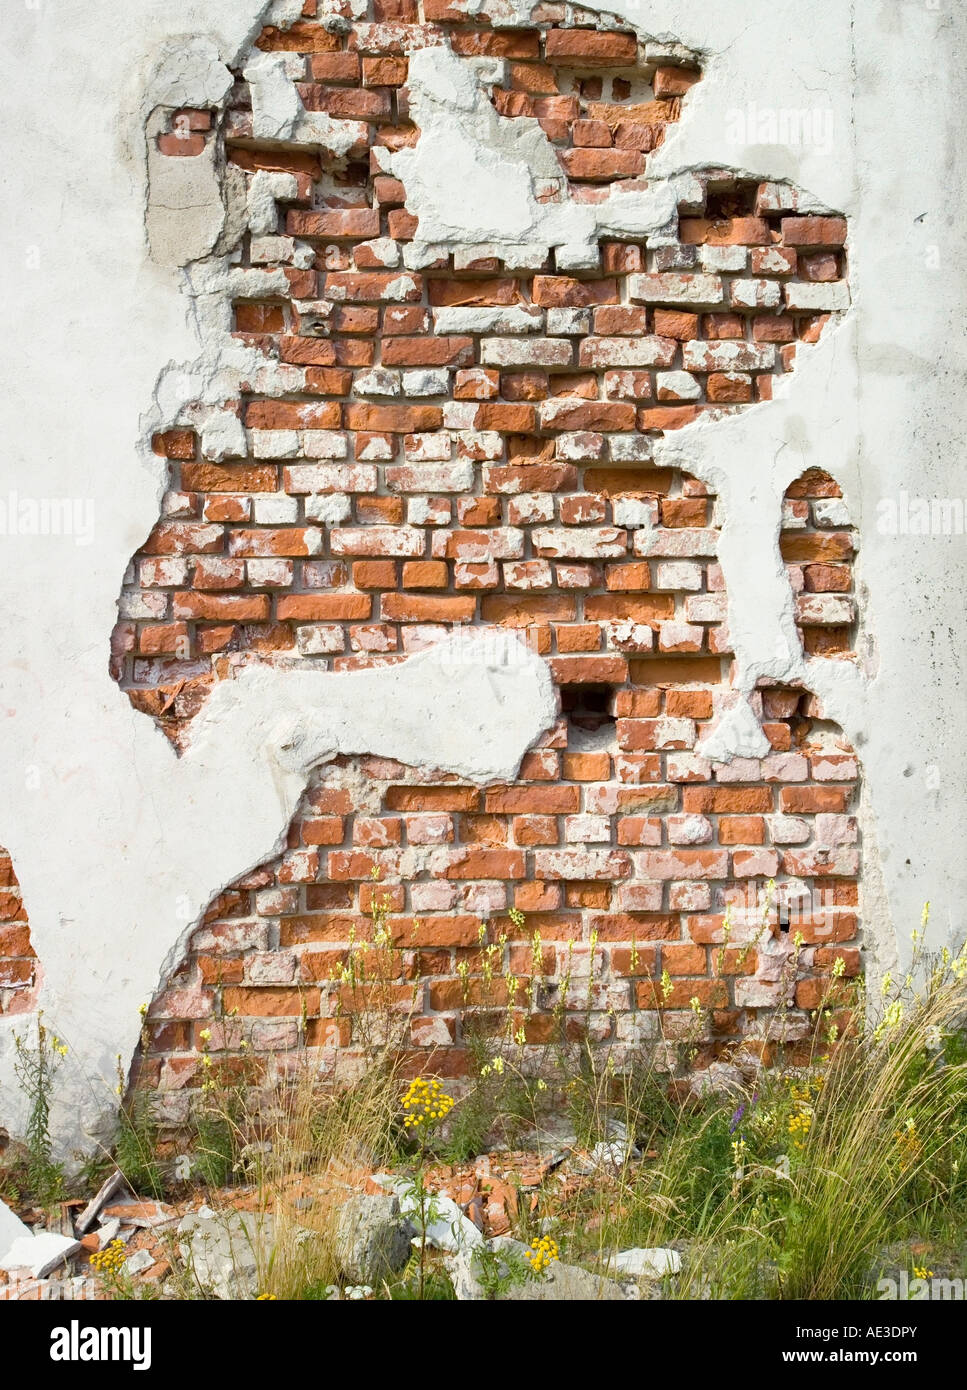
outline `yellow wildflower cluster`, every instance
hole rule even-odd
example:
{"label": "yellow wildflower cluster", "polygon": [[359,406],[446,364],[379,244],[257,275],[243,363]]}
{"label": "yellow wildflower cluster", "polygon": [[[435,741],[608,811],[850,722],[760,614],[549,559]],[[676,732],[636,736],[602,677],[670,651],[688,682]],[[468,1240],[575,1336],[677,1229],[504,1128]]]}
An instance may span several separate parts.
{"label": "yellow wildflower cluster", "polygon": [[914,1277],[918,1279],[926,1279],[934,1277],[934,1271],[924,1266],[915,1266],[913,1268]]}
{"label": "yellow wildflower cluster", "polygon": [[794,1139],[795,1148],[803,1149],[813,1122],[813,1103],[822,1090],[825,1078],[823,1073],[817,1071],[810,1075],[804,1075],[790,1081],[790,1096],[794,1109],[788,1120],[788,1132]]}
{"label": "yellow wildflower cluster", "polygon": [[402,1101],[402,1107],[405,1112],[404,1127],[416,1129],[422,1126],[430,1126],[446,1118],[454,1104],[454,1100],[443,1091],[439,1081],[435,1078],[428,1080],[418,1076],[411,1083]]}
{"label": "yellow wildflower cluster", "polygon": [[807,1137],[812,1124],[812,1115],[808,1110],[799,1109],[789,1117],[788,1126],[788,1133],[794,1137],[795,1148],[802,1149],[806,1146],[804,1142]]}
{"label": "yellow wildflower cluster", "polygon": [[533,1241],[529,1250],[525,1251],[525,1257],[531,1265],[533,1272],[539,1275],[552,1263],[559,1260],[559,1251],[556,1241],[547,1235]]}
{"label": "yellow wildflower cluster", "polygon": [[915,1124],[912,1118],[907,1120],[904,1126],[896,1131],[894,1137],[899,1157],[901,1171],[905,1170],[916,1163],[922,1155],[923,1146]]}
{"label": "yellow wildflower cluster", "polygon": [[110,1276],[117,1275],[120,1271],[126,1259],[126,1252],[124,1242],[116,1238],[103,1249],[91,1254],[89,1262],[92,1269],[99,1273]]}
{"label": "yellow wildflower cluster", "polygon": [[258,1295],[256,1301],[277,1301],[277,1296],[271,1293],[263,1293]]}

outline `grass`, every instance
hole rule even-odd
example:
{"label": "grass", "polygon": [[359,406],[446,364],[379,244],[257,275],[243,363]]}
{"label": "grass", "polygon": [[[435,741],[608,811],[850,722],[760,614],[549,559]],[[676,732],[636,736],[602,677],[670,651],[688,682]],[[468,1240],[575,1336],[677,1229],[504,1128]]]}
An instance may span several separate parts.
{"label": "grass", "polygon": [[[676,1074],[694,1060],[707,1021],[696,1007],[691,1028],[628,1059],[587,1041],[572,1013],[560,1014],[559,1038],[537,1059],[494,1008],[467,1011],[473,1074],[451,1104],[436,1090],[405,1085],[398,1042],[405,1016],[381,983],[395,979],[394,946],[375,908],[374,939],[356,946],[339,978],[350,1003],[365,999],[369,1065],[346,1086],[321,1085],[308,1052],[253,1115],[243,1080],[209,1056],[197,1114],[192,1163],[214,1206],[229,1200],[225,1185],[243,1184],[249,1208],[272,1219],[272,1234],[256,1251],[258,1292],[267,1298],[319,1300],[342,1283],[336,1236],[342,1204],[377,1170],[403,1172],[420,1188],[431,1164],[465,1162],[496,1142],[515,1146],[548,1119],[566,1114],[581,1146],[608,1141],[610,1160],[583,1178],[548,1178],[533,1200],[520,1201],[511,1234],[527,1244],[552,1236],[561,1259],[606,1271],[617,1250],[669,1245],[684,1252],[684,1272],[666,1280],[665,1297],[824,1300],[871,1297],[885,1267],[951,1263],[954,1273],[967,1250],[967,954],[926,959],[919,931],[910,973],[897,984],[888,976],[874,1001],[831,971],[825,1004],[813,1014],[813,1038],[788,1046],[783,1008],[764,1026],[763,1062],[740,1088],[696,1097]],[[123,1115],[116,1160],[146,1195],[155,1195],[162,1177],[149,1110],[133,1095]],[[410,1265],[371,1295],[394,1299],[445,1299],[454,1295],[439,1255],[417,1243]],[[24,1066],[28,1080],[41,1076],[44,1088],[35,1112],[35,1156],[44,1156],[44,1115],[55,1067],[49,1054],[40,1069]],[[503,1288],[502,1264],[492,1260],[482,1280],[491,1296]],[[490,956],[494,983],[502,985],[502,944]],[[181,1274],[180,1297],[199,1294]]]}

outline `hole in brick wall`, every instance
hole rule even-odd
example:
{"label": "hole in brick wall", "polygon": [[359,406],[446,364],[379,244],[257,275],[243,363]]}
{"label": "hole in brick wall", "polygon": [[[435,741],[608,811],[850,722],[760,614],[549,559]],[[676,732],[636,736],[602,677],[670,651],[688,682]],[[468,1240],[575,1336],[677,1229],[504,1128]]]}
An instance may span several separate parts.
{"label": "hole in brick wall", "polygon": [[574,684],[561,688],[562,709],[572,727],[594,733],[606,725],[613,725],[615,721],[613,710],[614,689],[608,684]]}
{"label": "hole in brick wall", "polygon": [[730,181],[729,187],[720,189],[710,188],[707,198],[705,216],[710,221],[718,221],[753,214],[755,209],[758,181]]}

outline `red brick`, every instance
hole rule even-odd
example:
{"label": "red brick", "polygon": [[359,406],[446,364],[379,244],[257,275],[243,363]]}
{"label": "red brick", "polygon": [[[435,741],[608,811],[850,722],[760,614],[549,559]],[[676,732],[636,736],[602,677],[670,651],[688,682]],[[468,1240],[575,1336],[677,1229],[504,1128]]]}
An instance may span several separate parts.
{"label": "red brick", "polygon": [[406,593],[402,594],[384,594],[381,600],[381,615],[385,620],[408,622],[468,622],[474,615],[477,600],[471,596],[433,596]]}
{"label": "red brick", "polygon": [[456,811],[469,812],[478,809],[480,792],[476,788],[456,786],[416,786],[394,785],[387,789],[386,804],[389,809],[407,811]]}
{"label": "red brick", "polygon": [[540,55],[539,34],[534,30],[506,31],[479,30],[471,32],[454,32],[449,37],[453,51],[462,56],[490,56],[521,60],[538,59]]}
{"label": "red brick", "polygon": [[303,237],[333,239],[361,239],[378,237],[380,229],[379,211],[366,208],[353,208],[321,212],[292,209],[286,215],[286,230],[289,235]]}
{"label": "red brick", "polygon": [[442,426],[443,417],[441,406],[370,405],[355,401],[343,407],[345,427],[352,430],[386,431],[400,433],[417,433],[434,431]]}
{"label": "red brick", "polygon": [[338,34],[330,33],[319,24],[299,21],[284,29],[280,29],[273,26],[268,26],[262,29],[255,42],[257,47],[264,51],[291,51],[304,53],[337,51],[341,46],[341,40]]}
{"label": "red brick", "polygon": [[545,276],[539,275],[534,278],[532,289],[533,303],[543,307],[584,307],[594,305],[619,303],[617,283],[613,278],[584,281],[565,276]]}
{"label": "red brick", "polygon": [[486,812],[536,814],[557,814],[578,812],[580,805],[580,790],[577,786],[555,785],[551,786],[514,786],[491,788],[484,791],[484,804]]}
{"label": "red brick", "polygon": [[365,57],[362,64],[363,81],[364,87],[400,87],[407,81],[408,59],[400,57]]}
{"label": "red brick", "polygon": [[694,69],[675,66],[664,66],[656,69],[652,84],[655,97],[659,99],[684,96],[701,77],[701,73]]}
{"label": "red brick", "polygon": [[335,402],[256,400],[248,404],[245,413],[245,423],[248,428],[263,430],[326,430],[339,429],[341,422],[341,407]]}
{"label": "red brick", "polygon": [[637,41],[633,34],[614,33],[577,29],[553,29],[546,33],[545,52],[548,60],[564,66],[574,66],[580,68],[596,66],[615,67],[634,65],[637,61]]}
{"label": "red brick", "polygon": [[739,787],[728,785],[712,786],[686,786],[683,790],[683,810],[687,813],[725,812],[742,814],[771,812],[773,808],[773,795],[771,787]]}
{"label": "red brick", "polygon": [[191,460],[195,458],[196,440],[195,432],[190,429],[172,429],[152,436],[152,448],[154,453],[171,459],[182,460]]}
{"label": "red brick", "polygon": [[462,306],[469,307],[507,305],[515,304],[519,296],[518,282],[512,278],[476,279],[460,279],[447,277],[428,279],[428,302],[434,306]]}
{"label": "red brick", "polygon": [[440,337],[427,336],[414,338],[406,337],[391,337],[382,344],[382,362],[384,366],[416,367],[421,366],[467,366],[472,364],[474,356],[474,339],[466,337]]}
{"label": "red brick", "polygon": [[204,152],[205,146],[204,136],[199,133],[175,131],[177,132],[159,134],[157,141],[157,146],[160,153],[165,156],[183,156],[194,157]]}
{"label": "red brick", "polygon": [[222,595],[181,592],[173,595],[172,602],[173,615],[177,618],[221,621],[229,620],[239,622],[266,622],[270,616],[270,598],[266,595]]}
{"label": "red brick", "polygon": [[840,247],[846,242],[847,226],[844,218],[832,216],[804,216],[802,217],[784,217],[781,222],[782,241],[788,246],[809,246]]}
{"label": "red brick", "polygon": [[277,615],[280,621],[290,620],[299,621],[340,621],[366,619],[371,616],[372,600],[368,595],[349,593],[322,593],[318,594],[292,595],[279,598],[277,605]]}
{"label": "red brick", "polygon": [[718,834],[719,842],[724,845],[760,845],[764,843],[764,821],[759,816],[736,816],[732,817],[723,817],[718,823]]}
{"label": "red brick", "polygon": [[314,80],[325,82],[345,82],[358,85],[360,77],[360,59],[358,53],[346,52],[334,52],[330,53],[314,54],[310,57],[310,74]]}
{"label": "red brick", "polygon": [[572,683],[587,684],[621,684],[628,678],[628,667],[624,658],[615,656],[586,657],[574,657],[560,656],[551,659],[550,664],[555,681],[560,684]]}
{"label": "red brick", "polygon": [[526,876],[526,858],[520,851],[471,847],[451,851],[453,858],[443,874],[444,878],[462,880],[487,879],[520,879]]}
{"label": "red brick", "polygon": [[404,563],[402,574],[402,584],[405,589],[446,588],[448,584],[448,565],[443,561],[413,561]]}
{"label": "red brick", "polygon": [[644,408],[638,411],[637,420],[638,428],[645,431],[654,430],[675,430],[693,422],[700,413],[700,407],[692,405]]}
{"label": "red brick", "polygon": [[569,177],[580,180],[603,182],[621,178],[631,178],[643,173],[645,164],[644,155],[640,150],[614,148],[610,149],[577,148],[562,151],[559,156],[562,165]]}
{"label": "red brick", "polygon": [[406,281],[402,298],[404,302],[419,302],[422,296],[423,276],[407,271],[378,272],[364,273],[346,272],[332,272],[327,275],[325,288],[327,297],[342,302],[379,302],[389,299],[393,304],[400,301],[400,281]]}
{"label": "red brick", "polygon": [[846,811],[850,798],[851,788],[844,786],[825,786],[785,786],[780,789],[780,808],[783,813],[790,814],[834,813],[841,814]]}

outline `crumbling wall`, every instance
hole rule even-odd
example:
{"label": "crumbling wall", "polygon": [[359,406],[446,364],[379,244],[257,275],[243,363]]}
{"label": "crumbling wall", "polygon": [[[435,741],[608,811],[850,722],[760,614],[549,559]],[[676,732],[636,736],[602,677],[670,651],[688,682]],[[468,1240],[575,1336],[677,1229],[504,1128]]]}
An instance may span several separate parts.
{"label": "crumbling wall", "polygon": [[[965,734],[953,693],[963,615],[950,580],[956,538],[879,532],[881,503],[953,490],[948,433],[959,410],[935,365],[963,310],[942,221],[954,203],[941,138],[958,109],[930,55],[938,20],[924,9],[805,3],[795,24],[756,0],[741,15],[673,0],[608,16],[569,7],[419,15],[418,34],[559,34],[516,58],[402,41],[413,17],[300,12],[302,5],[190,0],[176,15],[157,2],[104,46],[105,12],[63,17],[42,6],[17,16],[19,63],[10,95],[33,119],[38,155],[8,159],[18,217],[11,241],[10,315],[21,324],[4,429],[28,512],[63,498],[94,511],[96,541],[23,523],[14,498],[4,508],[3,790],[10,821],[1,834],[19,878],[41,981],[36,1001],[69,1045],[56,1124],[68,1144],[112,1107],[115,1055],[133,1056],[144,1002],[176,1026],[198,1020],[164,1008],[183,966],[201,999],[202,918],[223,922],[222,892],[261,893],[295,849],[353,854],[354,820],[338,846],[289,845],[327,776],[346,775],[408,844],[407,812],[375,803],[391,759],[391,786],[578,790],[582,809],[550,813],[559,841],[525,853],[596,853],[586,815],[604,816],[616,840],[621,811],[585,811],[584,796],[611,794],[621,758],[659,754],[664,782],[672,756],[700,756],[762,788],[745,761],[799,755],[762,748],[761,735],[799,740],[813,790],[849,789],[811,768],[863,754],[860,791],[812,814],[811,839],[855,885],[861,832],[866,966],[887,960],[929,896],[937,941],[956,936],[963,872],[947,853],[963,825],[963,799],[948,756]],[[473,364],[275,361],[285,339],[351,353],[350,310],[534,307],[536,279],[622,283],[617,302],[536,307],[591,312],[581,333],[388,330],[378,319],[379,352],[391,338],[471,338]],[[618,696],[713,696],[702,749],[609,750],[609,777],[565,777],[565,758],[604,751],[537,745],[562,736],[561,662],[626,661],[614,691],[616,724],[700,715],[617,715]],[[460,533],[509,532],[512,495],[477,487],[487,468],[574,470],[554,507],[586,495],[604,515],[518,524],[517,531],[626,532],[622,556],[455,553]],[[612,590],[587,576],[576,589],[557,582],[562,568],[695,563],[640,552],[642,527],[615,520],[616,503],[639,503],[641,516],[677,499],[714,501],[715,555],[702,555],[704,589]],[[340,300],[334,331],[305,330],[299,276],[325,275],[424,281],[418,301]],[[437,533],[454,554],[332,554],[334,533],[420,528]],[[623,652],[585,603],[672,598],[675,613],[630,624],[651,651]],[[703,320],[739,313],[745,345],[776,348],[775,366],[685,363],[688,343],[739,343]],[[704,812],[724,874],[704,881],[718,911],[738,853],[797,853],[772,843],[721,844],[723,820],[784,815],[776,800],[769,812]],[[723,299],[682,306],[636,297],[633,283],[655,274],[720,278]],[[603,366],[579,359],[595,339],[672,340],[670,364]],[[500,436],[502,457],[406,458],[407,435]],[[538,620],[529,645],[482,607],[517,600],[573,599],[574,617]],[[378,487],[286,492],[285,469],[376,468]],[[570,343],[571,362],[478,362],[486,338]],[[516,304],[434,304],[430,284],[511,278]],[[309,372],[362,374],[400,371],[400,396],[304,389]],[[314,234],[273,217],[380,210],[379,234]],[[473,465],[468,490],[389,488],[378,471]],[[912,69],[931,76],[918,87],[921,124],[942,134],[912,156],[909,127],[884,93],[907,83]],[[461,407],[466,412],[423,428],[351,423],[348,411]],[[245,555],[242,533],[277,530],[320,537],[319,554]],[[241,465],[275,470],[281,519],[254,513],[264,489],[209,485]],[[30,1011],[0,1018],[3,1120],[17,1123],[11,1037],[30,1029]],[[671,490],[643,486],[626,498],[586,485],[589,471],[611,468],[669,475]],[[244,412],[294,404],[339,407],[339,425],[312,420],[264,430]],[[716,659],[720,681],[636,680],[635,665]],[[219,553],[139,554],[152,537],[216,527]],[[367,618],[278,614],[285,599],[365,598]],[[681,235],[684,223],[748,219],[766,222],[770,241]],[[740,252],[789,312],[731,300]],[[573,399],[627,407],[618,426],[548,422]],[[393,616],[389,602],[459,600],[465,619]],[[552,879],[586,935],[605,908],[566,900],[600,880]],[[550,566],[550,590],[507,590],[506,566]],[[392,435],[402,457],[357,459],[348,435]],[[461,854],[469,816],[492,817],[516,843],[515,812],[447,812]],[[702,652],[662,651],[662,626],[702,628]],[[220,988],[255,988],[255,953],[240,947]],[[181,1051],[190,1070],[196,1038],[185,1028],[156,1043],[151,1066]],[[302,951],[281,947],[284,911],[267,914],[268,950],[303,972]],[[661,845],[611,845],[621,855],[671,854],[674,811],[658,819]],[[596,328],[602,310],[643,311],[645,333]],[[448,373],[447,393],[415,400],[403,375]],[[522,431],[482,425],[491,404],[534,413]],[[726,595],[727,623],[687,615],[689,599]],[[446,566],[447,588],[405,584],[408,564]],[[68,23],[90,63],[49,65]],[[339,260],[395,241],[400,264],[342,265]],[[611,397],[608,373],[647,379],[652,397]],[[305,435],[346,434],[345,459],[307,452]],[[513,436],[554,444],[541,462],[510,461]],[[657,331],[657,313],[698,317],[697,338]],[[606,246],[645,249],[645,266],[604,268]],[[460,399],[456,373],[499,385],[496,398]],[[395,649],[354,647],[354,628],[390,628]],[[560,755],[561,779],[534,780],[529,752]],[[787,242],[783,222],[821,221],[818,244]],[[408,516],[414,498],[445,499],[437,526]],[[357,565],[393,566],[393,579],[367,588],[354,581]],[[601,437],[601,458],[564,456],[573,435]],[[757,341],[754,322],[787,318],[793,338]],[[445,880],[511,895],[527,878]],[[129,561],[110,675],[105,655],[122,573]],[[655,948],[694,944],[689,912]],[[614,457],[619,439],[651,441],[651,459]],[[698,247],[693,264],[658,272],[654,258]],[[761,263],[772,248],[797,254],[793,276]],[[305,506],[339,496],[348,515],[307,517]],[[422,1018],[451,1020],[460,1043],[458,1012],[431,1003]],[[818,468],[831,495],[796,493]],[[611,89],[539,90],[562,77]],[[645,91],[661,67],[682,90]],[[473,510],[485,498],[500,503],[495,525]],[[853,589],[851,520],[863,538]],[[661,374],[693,376],[685,400]],[[258,433],[290,436],[254,456]],[[387,502],[406,505],[399,523],[378,515]],[[83,128],[84,160],[62,137]],[[402,144],[370,137],[413,126]],[[386,164],[361,168],[371,142]],[[293,162],[259,168],[267,150]],[[632,875],[604,880],[618,896]],[[83,276],[64,252],[84,252]]]}
{"label": "crumbling wall", "polygon": [[[245,210],[221,298],[231,297],[231,336],[267,360],[216,413],[196,408],[153,440],[170,471],[160,520],[126,576],[111,668],[134,702],[182,748],[213,685],[254,666],[340,672],[385,669],[467,627],[507,628],[549,665],[562,713],[528,750],[512,783],[480,786],[391,759],[342,759],[317,771],[288,831],[287,850],[221,893],[150,1013],[148,1050],[170,1119],[187,1107],[200,1034],[216,1036],[226,1057],[275,1081],[288,1053],[307,1045],[327,1071],[362,1048],[356,999],[343,983],[351,948],[373,935],[366,913],[378,892],[398,946],[392,997],[411,1014],[404,1042],[451,1070],[467,1065],[467,1013],[492,992],[529,1044],[548,1043],[561,1017],[628,1056],[664,1031],[687,1030],[695,1001],[706,1011],[706,1056],[769,1049],[772,1013],[782,1005],[786,1040],[801,1039],[833,963],[858,973],[857,761],[837,730],[822,732],[816,698],[767,678],[735,685],[715,497],[702,480],[653,460],[661,436],[704,417],[709,427],[760,401],[847,309],[846,220],[789,186],[706,167],[656,187],[644,176],[702,72],[695,53],[646,40],[616,19],[543,6],[527,26],[493,29],[490,14],[403,4],[372,6],[265,29],[240,65],[226,111],[176,110],[153,138],[166,159],[204,160],[221,121],[234,198]],[[519,237],[446,246],[413,208],[433,135],[418,124],[448,84],[481,144],[480,165],[526,151]],[[788,489],[781,546],[790,568],[799,638],[807,656],[852,658],[851,532],[837,483],[813,469]],[[790,963],[779,918],[810,945]],[[483,978],[496,970],[519,978],[519,998]]]}

